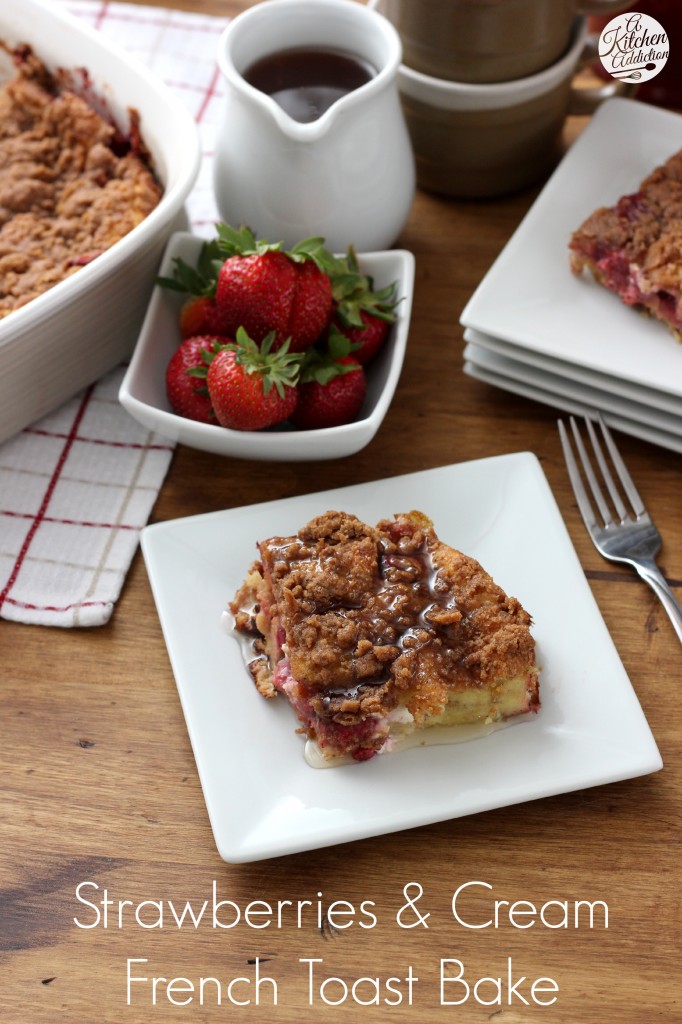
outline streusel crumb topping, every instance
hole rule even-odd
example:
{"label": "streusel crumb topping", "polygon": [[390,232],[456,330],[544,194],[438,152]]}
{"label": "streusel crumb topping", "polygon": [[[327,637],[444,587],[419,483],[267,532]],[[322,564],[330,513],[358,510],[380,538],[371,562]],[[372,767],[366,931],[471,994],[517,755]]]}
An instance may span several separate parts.
{"label": "streusel crumb topping", "polygon": [[113,126],[70,89],[61,87],[26,45],[12,51],[19,73],[0,89],[0,317],[5,316],[79,270],[132,230],[158,205],[162,191],[146,161],[134,111],[128,138],[124,141]]}
{"label": "streusel crumb topping", "polygon": [[264,576],[272,588],[286,640],[285,648],[293,677],[314,692],[310,702],[318,715],[349,723],[387,710],[411,693],[410,708],[416,720],[443,707],[449,692],[528,671],[533,662],[533,641],[529,631],[530,618],[515,598],[508,597],[477,561],[439,542],[427,517],[416,511],[380,522],[375,528],[346,513],[331,511],[315,518],[294,537],[272,538],[260,546]]}

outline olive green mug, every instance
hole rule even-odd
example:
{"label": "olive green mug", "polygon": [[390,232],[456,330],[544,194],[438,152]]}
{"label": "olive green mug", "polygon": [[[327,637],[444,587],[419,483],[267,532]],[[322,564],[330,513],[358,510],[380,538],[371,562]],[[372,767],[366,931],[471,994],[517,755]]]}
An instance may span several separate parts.
{"label": "olive green mug", "polygon": [[597,40],[587,35],[585,19],[576,19],[571,42],[563,57],[548,68],[525,78],[500,83],[478,84],[456,82],[424,75],[403,64],[398,71],[398,87],[416,160],[417,182],[421,188],[450,196],[484,198],[510,193],[532,184],[548,174],[560,156],[563,124],[569,113],[591,113],[603,100],[615,95],[629,95],[634,87],[615,80],[595,88],[584,88],[574,82],[579,69],[595,60]]}
{"label": "olive green mug", "polygon": [[628,7],[622,0],[369,0],[397,29],[402,40],[404,64],[427,75],[464,82],[483,83],[506,81],[529,76],[556,62],[569,46],[575,16],[586,14],[614,14]]}

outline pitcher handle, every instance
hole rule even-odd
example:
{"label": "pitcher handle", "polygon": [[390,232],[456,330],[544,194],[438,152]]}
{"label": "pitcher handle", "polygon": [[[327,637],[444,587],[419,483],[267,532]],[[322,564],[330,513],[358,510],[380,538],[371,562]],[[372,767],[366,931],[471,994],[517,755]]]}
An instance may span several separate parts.
{"label": "pitcher handle", "polygon": [[[637,84],[612,79],[599,86],[579,87],[574,82],[571,88],[569,115],[591,115],[600,104],[606,100],[616,96],[624,97],[631,96],[636,92]],[[598,47],[599,37],[595,34],[591,34],[586,40],[584,48],[579,59],[576,72],[593,64],[599,57]]]}

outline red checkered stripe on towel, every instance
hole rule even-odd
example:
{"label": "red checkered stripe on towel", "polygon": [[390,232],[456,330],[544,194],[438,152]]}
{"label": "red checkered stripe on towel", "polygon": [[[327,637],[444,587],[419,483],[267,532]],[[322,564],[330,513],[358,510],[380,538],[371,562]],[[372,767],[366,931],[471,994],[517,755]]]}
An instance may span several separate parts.
{"label": "red checkered stripe on towel", "polygon": [[51,625],[95,625],[108,619],[171,458],[174,446],[133,421],[115,399],[122,371],[118,369],[33,427],[27,429],[0,447],[0,617]]}

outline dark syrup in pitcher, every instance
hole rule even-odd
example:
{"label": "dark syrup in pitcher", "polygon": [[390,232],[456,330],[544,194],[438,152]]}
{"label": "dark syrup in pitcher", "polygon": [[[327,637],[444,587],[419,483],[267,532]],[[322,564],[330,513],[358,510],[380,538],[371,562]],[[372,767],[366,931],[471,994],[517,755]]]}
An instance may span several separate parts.
{"label": "dark syrup in pitcher", "polygon": [[244,74],[245,80],[254,87],[271,96],[291,118],[299,122],[308,123],[317,120],[340,98],[371,80],[377,72],[370,64],[342,50],[315,48],[298,48],[276,52],[260,59],[251,65]]}

